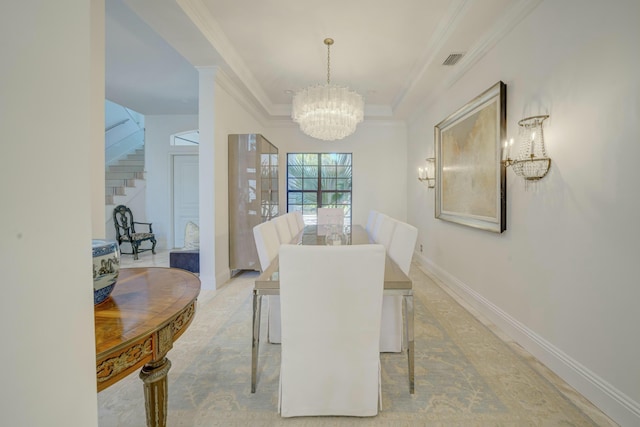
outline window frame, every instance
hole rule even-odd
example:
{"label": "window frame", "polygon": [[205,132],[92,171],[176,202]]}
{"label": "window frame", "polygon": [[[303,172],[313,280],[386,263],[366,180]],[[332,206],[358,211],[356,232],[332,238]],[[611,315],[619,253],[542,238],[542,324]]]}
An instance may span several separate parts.
{"label": "window frame", "polygon": [[[293,152],[287,153],[286,194],[286,212],[301,211],[307,224],[317,224],[317,207],[346,207],[345,212],[344,224],[349,227],[352,222],[353,196],[353,153],[349,152]],[[291,189],[291,181],[297,179],[302,180],[296,189]],[[299,203],[291,203],[293,194],[299,194]],[[348,156],[348,163],[339,162],[339,156]],[[303,157],[302,163],[294,164],[291,159]],[[315,206],[313,215],[306,208],[306,206]],[[325,188],[327,183],[335,179],[331,188]],[[291,171],[293,167],[301,168],[296,174]],[[331,196],[332,202],[327,202],[326,195]],[[328,156],[333,159],[333,162],[326,162]],[[314,163],[309,156],[317,156]],[[339,168],[344,168],[339,175]],[[305,199],[312,201],[305,203]],[[299,206],[299,209],[291,209]],[[308,171],[309,177],[305,176]],[[315,194],[315,203],[313,203],[314,196]]]}

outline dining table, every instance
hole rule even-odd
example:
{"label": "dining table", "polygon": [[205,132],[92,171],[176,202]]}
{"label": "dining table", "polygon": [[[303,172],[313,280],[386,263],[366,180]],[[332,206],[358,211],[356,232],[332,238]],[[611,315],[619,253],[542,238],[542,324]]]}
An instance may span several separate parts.
{"label": "dining table", "polygon": [[[387,252],[385,259],[384,282],[383,295],[399,295],[403,297],[403,340],[402,351],[407,353],[409,389],[410,394],[414,394],[414,317],[412,281],[389,256]],[[256,278],[253,290],[253,315],[251,392],[255,394],[257,379],[261,318],[262,295],[279,295],[279,263],[277,255],[267,268]],[[291,240],[290,244],[309,245],[343,244],[352,245],[376,243],[365,228],[359,225],[343,226],[336,232],[335,226],[307,225]]]}

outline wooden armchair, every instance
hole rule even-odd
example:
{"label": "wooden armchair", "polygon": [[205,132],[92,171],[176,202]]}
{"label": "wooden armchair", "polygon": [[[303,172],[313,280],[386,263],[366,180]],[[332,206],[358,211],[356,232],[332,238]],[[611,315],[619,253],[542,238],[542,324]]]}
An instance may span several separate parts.
{"label": "wooden armchair", "polygon": [[[134,255],[134,260],[138,260],[138,253],[150,250],[155,254],[156,239],[152,229],[152,223],[139,222],[135,222],[131,210],[124,205],[119,205],[114,209],[113,214],[114,225],[116,230],[116,238],[121,249],[121,253]],[[122,242],[128,242],[131,246],[133,252],[122,252]],[[144,225],[148,227],[148,232],[136,232],[135,225]],[[140,244],[145,241],[150,241],[152,245],[151,248],[141,249]]]}

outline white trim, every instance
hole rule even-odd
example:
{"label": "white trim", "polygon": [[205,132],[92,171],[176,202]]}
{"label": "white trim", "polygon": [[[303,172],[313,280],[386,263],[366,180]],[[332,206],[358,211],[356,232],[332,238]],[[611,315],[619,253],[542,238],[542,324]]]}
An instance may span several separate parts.
{"label": "white trim", "polygon": [[428,273],[438,280],[438,282],[459,296],[513,339],[535,357],[543,363],[611,418],[622,426],[640,425],[640,404],[613,386],[595,373],[531,330],[460,280],[419,253],[415,253],[415,258]]}
{"label": "white trim", "polygon": [[[170,147],[196,147],[199,145],[199,129],[190,129],[192,130],[181,131],[170,135]],[[189,135],[192,134],[197,134],[198,142],[194,142],[193,140],[189,140],[185,138],[181,138],[185,135]],[[189,143],[175,142],[179,139],[191,142]]]}
{"label": "white trim", "polygon": [[243,90],[241,86],[236,83],[224,70],[218,69],[214,78],[214,82],[242,107],[265,128],[268,120],[268,112],[264,110],[261,105],[251,101],[254,99],[249,92]]}
{"label": "white trim", "polygon": [[[469,49],[447,79],[444,79],[432,90],[430,95],[414,109],[407,119],[407,124],[412,124],[419,120],[423,112],[437,101],[445,90],[453,85],[463,76],[502,39],[540,4],[543,0],[522,0],[516,4],[485,34]],[[460,11],[456,11],[456,14],[451,16],[452,25],[456,25],[454,21],[458,18],[457,14],[465,12],[465,2],[459,6]]]}
{"label": "white trim", "polygon": [[273,115],[274,105],[273,105],[257,80],[241,57],[232,45],[222,30],[219,24],[202,0],[177,0],[178,4],[184,12],[220,55],[226,65],[238,78],[249,91],[255,99],[259,105],[271,115]]}

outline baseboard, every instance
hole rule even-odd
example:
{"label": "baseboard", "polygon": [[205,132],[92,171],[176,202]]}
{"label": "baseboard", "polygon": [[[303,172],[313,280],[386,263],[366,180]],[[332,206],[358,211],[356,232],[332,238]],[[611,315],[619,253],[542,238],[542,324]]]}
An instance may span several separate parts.
{"label": "baseboard", "polygon": [[202,271],[199,275],[199,277],[201,284],[201,289],[204,290],[215,290],[216,288],[216,281],[215,277],[211,275],[203,274],[202,275]]}
{"label": "baseboard", "polygon": [[215,290],[230,280],[231,276],[231,270],[228,269],[214,276],[200,274],[199,276],[201,283],[201,289],[206,290]]}
{"label": "baseboard", "polygon": [[590,401],[613,420],[622,426],[640,426],[640,403],[635,401],[617,389],[593,372],[531,330],[478,293],[459,279],[430,261],[417,252],[413,258],[420,262],[422,268],[442,285],[458,295],[480,313],[494,323],[498,328],[504,332]]}

